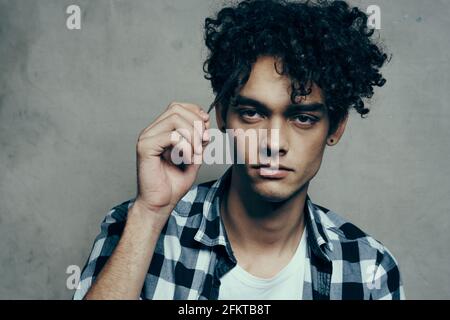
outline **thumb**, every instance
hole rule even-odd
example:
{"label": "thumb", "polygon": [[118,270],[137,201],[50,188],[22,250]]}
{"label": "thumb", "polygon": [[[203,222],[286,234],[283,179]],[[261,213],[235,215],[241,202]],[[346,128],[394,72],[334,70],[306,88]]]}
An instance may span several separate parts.
{"label": "thumb", "polygon": [[203,163],[204,159],[204,155],[206,148],[209,143],[209,141],[208,141],[202,145],[202,153],[199,155],[194,153],[192,162],[186,169],[186,173],[189,175],[197,175],[200,168]]}

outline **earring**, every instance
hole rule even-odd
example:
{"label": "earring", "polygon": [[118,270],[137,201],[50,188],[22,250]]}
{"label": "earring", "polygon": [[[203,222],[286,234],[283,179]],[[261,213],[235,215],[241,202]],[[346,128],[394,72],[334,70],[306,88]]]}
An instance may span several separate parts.
{"label": "earring", "polygon": [[329,139],[329,144],[334,144],[334,139]]}

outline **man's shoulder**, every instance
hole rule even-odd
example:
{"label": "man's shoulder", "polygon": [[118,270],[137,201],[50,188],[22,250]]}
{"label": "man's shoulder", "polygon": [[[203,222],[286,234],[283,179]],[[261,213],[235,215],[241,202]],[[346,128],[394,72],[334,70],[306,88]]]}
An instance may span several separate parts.
{"label": "man's shoulder", "polygon": [[357,249],[359,255],[363,255],[368,257],[372,257],[376,256],[380,259],[390,259],[396,263],[395,259],[392,255],[387,247],[380,241],[338,213],[323,206],[313,203],[316,214],[318,214],[320,221],[327,236],[334,246],[339,245],[341,249],[337,251],[344,255],[343,249],[351,247]]}

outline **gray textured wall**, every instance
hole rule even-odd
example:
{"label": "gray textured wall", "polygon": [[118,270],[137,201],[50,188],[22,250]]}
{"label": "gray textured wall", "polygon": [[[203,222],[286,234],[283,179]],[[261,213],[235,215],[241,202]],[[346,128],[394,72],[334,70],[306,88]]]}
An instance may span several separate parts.
{"label": "gray textured wall", "polygon": [[[208,106],[212,98],[208,83],[203,77],[201,66],[205,53],[202,42],[202,25],[204,17],[219,7],[222,1],[144,0],[0,0],[0,298],[67,299],[73,294],[66,287],[66,267],[73,264],[83,266],[102,218],[111,207],[133,197],[135,193],[135,143],[139,132],[173,100],[189,101]],[[372,115],[365,121],[353,114],[342,144],[328,151],[321,171],[312,184],[310,193],[314,201],[330,208],[350,219],[389,247],[400,263],[408,299],[450,298],[450,223],[450,168],[448,164],[450,127],[450,43],[448,39],[450,0],[353,1],[363,7],[377,3],[382,9],[382,39],[395,57],[384,71],[389,83],[372,99]],[[79,4],[83,12],[81,31],[68,31],[65,26],[65,7],[70,4]],[[198,182],[215,178],[223,172],[223,167],[203,167]]]}

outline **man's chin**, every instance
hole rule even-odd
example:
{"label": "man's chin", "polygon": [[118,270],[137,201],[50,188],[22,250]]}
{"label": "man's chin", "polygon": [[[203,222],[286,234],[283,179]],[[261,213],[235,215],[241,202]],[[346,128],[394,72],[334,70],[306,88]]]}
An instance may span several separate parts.
{"label": "man's chin", "polygon": [[284,187],[283,189],[280,184],[278,186],[274,183],[270,183],[273,185],[267,185],[267,183],[263,184],[265,185],[258,184],[253,186],[253,189],[256,194],[264,200],[270,202],[281,202],[285,201],[290,198],[293,194],[295,192],[289,192],[288,188]]}

